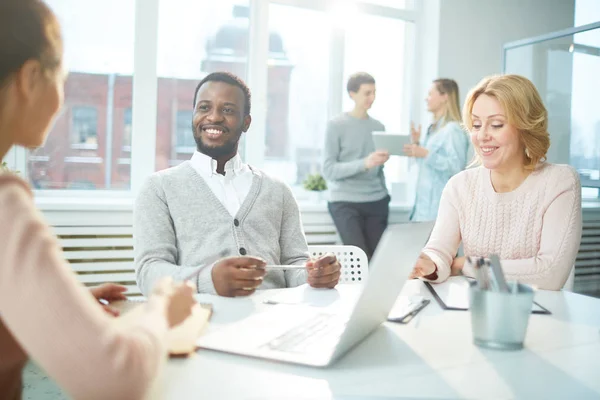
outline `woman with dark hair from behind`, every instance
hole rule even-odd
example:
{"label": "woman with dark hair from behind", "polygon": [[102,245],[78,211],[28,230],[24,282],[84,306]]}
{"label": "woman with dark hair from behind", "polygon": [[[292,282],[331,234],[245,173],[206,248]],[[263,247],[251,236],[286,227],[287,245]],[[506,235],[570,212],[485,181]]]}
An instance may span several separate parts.
{"label": "woman with dark hair from behind", "polygon": [[428,221],[436,219],[440,200],[443,189],[450,178],[465,168],[467,161],[467,154],[469,146],[468,136],[461,126],[458,84],[453,80],[449,79],[438,79],[432,82],[427,99],[427,108],[433,115],[433,122],[428,128],[426,138],[422,138],[420,125],[417,130],[411,125],[411,133],[413,144],[404,146],[406,156],[417,158],[419,166],[419,174],[416,191],[415,203],[410,217],[411,221]]}
{"label": "woman with dark hair from behind", "polygon": [[[35,207],[31,191],[26,182],[11,173],[0,173],[0,399],[21,399],[21,374],[28,355],[33,359],[75,399],[136,399],[145,397],[166,355],[165,334],[169,327],[179,324],[189,316],[193,305],[193,284],[175,284],[169,279],[159,282],[138,317],[127,324],[120,323],[97,302],[98,297],[122,297],[122,286],[108,285],[90,290],[81,285],[63,258],[59,244]],[[62,64],[62,41],[58,21],[46,4],[39,0],[1,0],[0,5],[0,160],[4,157],[13,145],[35,148],[42,145],[63,100],[64,75]]]}

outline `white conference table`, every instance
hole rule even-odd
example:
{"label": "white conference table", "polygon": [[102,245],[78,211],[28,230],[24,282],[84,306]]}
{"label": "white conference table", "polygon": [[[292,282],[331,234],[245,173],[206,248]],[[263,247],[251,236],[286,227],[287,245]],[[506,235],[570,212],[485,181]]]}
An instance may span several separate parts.
{"label": "white conference table", "polygon": [[[161,381],[161,399],[341,399],[476,398],[495,399],[570,398],[577,399],[600,398],[600,300],[568,292],[537,291],[536,300],[551,311],[552,315],[531,315],[524,350],[504,352],[480,348],[472,344],[470,313],[466,311],[443,311],[420,281],[409,281],[403,290],[402,294],[422,294],[433,301],[407,325],[386,322],[365,340],[330,367],[321,369],[250,358],[202,349],[187,359],[171,359],[166,365]],[[226,298],[199,294],[199,301],[213,303],[214,313],[209,329],[215,329],[268,307],[261,301],[285,289],[260,292],[246,298]],[[338,306],[349,306],[360,291],[360,285],[340,285],[335,294]],[[329,303],[333,295],[329,293],[322,296]]]}

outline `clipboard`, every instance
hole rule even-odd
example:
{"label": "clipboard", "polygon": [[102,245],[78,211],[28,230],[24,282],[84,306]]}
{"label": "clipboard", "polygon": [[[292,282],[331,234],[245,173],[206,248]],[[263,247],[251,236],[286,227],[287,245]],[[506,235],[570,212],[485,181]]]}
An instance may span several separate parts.
{"label": "clipboard", "polygon": [[[456,311],[468,311],[468,306],[455,306],[447,304],[437,292],[431,283],[423,280],[425,287],[429,290],[433,297],[441,308],[445,310]],[[543,314],[548,315],[552,314],[549,310],[535,301],[533,303],[532,314]],[[464,278],[471,279],[473,278],[464,277],[460,277],[460,279],[466,282],[468,281]],[[452,277],[449,279],[459,278],[459,277]],[[444,283],[439,284],[443,285]],[[468,297],[468,291],[467,294]]]}

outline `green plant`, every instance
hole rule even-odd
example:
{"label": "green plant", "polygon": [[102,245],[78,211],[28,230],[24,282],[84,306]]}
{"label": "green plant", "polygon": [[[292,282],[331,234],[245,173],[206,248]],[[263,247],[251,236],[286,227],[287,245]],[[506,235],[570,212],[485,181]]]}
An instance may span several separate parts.
{"label": "green plant", "polygon": [[325,179],[319,174],[312,174],[307,176],[307,178],[303,182],[303,186],[306,190],[315,191],[323,191],[327,189],[327,185]]}
{"label": "green plant", "polygon": [[0,172],[9,172],[18,174],[19,172],[20,171],[15,171],[10,169],[5,161],[0,164]]}

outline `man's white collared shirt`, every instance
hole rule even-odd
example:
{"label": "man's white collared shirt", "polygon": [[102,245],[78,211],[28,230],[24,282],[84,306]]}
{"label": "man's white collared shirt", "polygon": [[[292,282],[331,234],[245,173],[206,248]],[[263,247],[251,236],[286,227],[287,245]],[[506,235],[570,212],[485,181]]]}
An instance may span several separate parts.
{"label": "man's white collared shirt", "polygon": [[205,181],[213,193],[233,217],[236,215],[249,192],[253,178],[253,174],[248,165],[242,162],[241,158],[238,153],[224,165],[225,175],[216,173],[217,161],[202,153],[195,151],[190,161],[192,166],[196,171]]}

